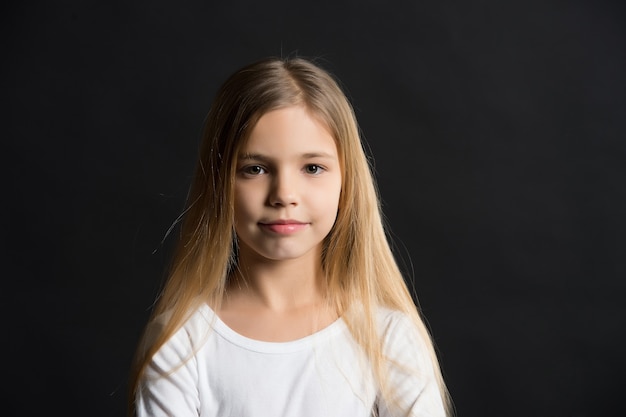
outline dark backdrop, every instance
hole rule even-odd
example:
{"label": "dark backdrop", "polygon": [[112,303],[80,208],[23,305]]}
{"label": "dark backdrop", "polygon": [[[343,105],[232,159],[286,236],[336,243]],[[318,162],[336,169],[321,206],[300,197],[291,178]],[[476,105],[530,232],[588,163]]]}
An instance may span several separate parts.
{"label": "dark backdrop", "polygon": [[414,284],[433,335],[459,416],[600,416],[622,408],[625,327],[626,91],[626,14],[623,2],[589,1],[342,1],[338,2],[80,1],[3,3],[2,10],[2,134],[4,170],[2,254],[3,360],[3,414],[123,416],[127,374],[131,356],[164,272],[171,243],[164,235],[183,207],[204,117],[218,85],[234,69],[263,56],[295,54],[317,58],[343,81],[374,159],[384,208],[404,270]]}

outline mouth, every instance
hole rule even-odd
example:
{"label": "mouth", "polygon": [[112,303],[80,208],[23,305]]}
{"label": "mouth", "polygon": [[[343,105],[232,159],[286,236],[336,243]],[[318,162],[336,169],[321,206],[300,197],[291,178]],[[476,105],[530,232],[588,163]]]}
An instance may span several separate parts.
{"label": "mouth", "polygon": [[260,227],[276,234],[283,235],[287,235],[295,233],[305,229],[309,226],[309,223],[296,220],[288,219],[280,219],[266,222],[259,222]]}

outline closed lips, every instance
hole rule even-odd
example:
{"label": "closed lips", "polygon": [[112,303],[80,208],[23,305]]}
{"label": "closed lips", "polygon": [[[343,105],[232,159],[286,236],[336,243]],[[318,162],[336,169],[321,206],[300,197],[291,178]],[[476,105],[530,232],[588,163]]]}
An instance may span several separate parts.
{"label": "closed lips", "polygon": [[301,230],[307,227],[308,223],[298,221],[294,220],[280,220],[264,223],[259,223],[262,227],[279,234],[288,234],[296,232]]}

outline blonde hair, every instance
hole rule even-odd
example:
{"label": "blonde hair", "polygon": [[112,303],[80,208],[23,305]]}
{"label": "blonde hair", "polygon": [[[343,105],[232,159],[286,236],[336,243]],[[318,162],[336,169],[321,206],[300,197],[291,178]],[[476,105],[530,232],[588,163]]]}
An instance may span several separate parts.
{"label": "blonde hair", "polygon": [[234,227],[234,201],[233,184],[238,153],[258,119],[269,111],[295,105],[303,105],[325,123],[336,141],[342,170],[342,184],[338,215],[335,224],[323,243],[322,266],[325,272],[328,301],[348,325],[353,336],[368,358],[383,395],[390,400],[393,396],[386,387],[386,364],[375,320],[375,310],[382,306],[403,312],[411,318],[427,344],[444,405],[451,414],[449,398],[429,332],[420,316],[390,248],[384,228],[376,186],[369,162],[361,141],[353,109],[338,83],[329,73],[313,62],[302,58],[270,58],[249,65],[234,73],[221,87],[208,114],[195,175],[188,197],[188,205],[182,221],[179,241],[175,250],[169,275],[152,313],[152,320],[167,311],[169,318],[151,344],[145,349],[139,349],[130,380],[129,410],[132,415],[134,397],[140,378],[152,356],[184,323],[190,312],[204,302],[220,307],[230,274],[237,262]]}

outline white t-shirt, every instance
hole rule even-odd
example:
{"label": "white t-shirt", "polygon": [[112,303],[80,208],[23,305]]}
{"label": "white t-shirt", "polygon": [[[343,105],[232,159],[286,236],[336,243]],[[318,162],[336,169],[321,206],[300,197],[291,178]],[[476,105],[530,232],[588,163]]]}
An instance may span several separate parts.
{"label": "white t-shirt", "polygon": [[[155,354],[142,380],[136,398],[137,416],[214,417],[369,417],[377,407],[380,416],[445,416],[438,386],[433,375],[433,368],[423,342],[406,315],[382,308],[377,315],[380,333],[384,341],[384,353],[394,362],[414,372],[405,372],[391,365],[389,381],[398,398],[398,408],[392,415],[379,397],[371,370],[361,349],[353,339],[344,321],[340,319],[315,334],[294,341],[277,343],[254,340],[238,334],[218,318],[208,305],[203,305],[167,343]],[[160,371],[171,372],[164,377]]]}

